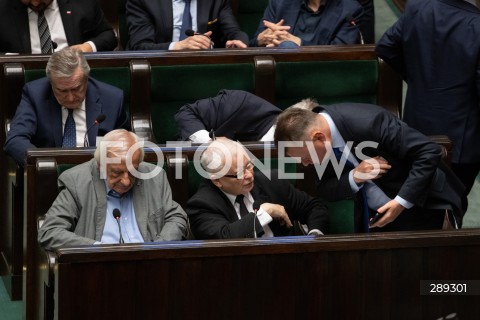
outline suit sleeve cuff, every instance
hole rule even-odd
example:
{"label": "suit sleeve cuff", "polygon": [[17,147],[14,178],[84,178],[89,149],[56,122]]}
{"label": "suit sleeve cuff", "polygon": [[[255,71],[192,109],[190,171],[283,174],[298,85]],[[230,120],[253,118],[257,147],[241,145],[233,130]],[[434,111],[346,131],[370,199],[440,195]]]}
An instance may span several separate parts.
{"label": "suit sleeve cuff", "polygon": [[257,211],[257,217],[262,227],[263,227],[269,224],[273,219],[266,211],[261,208]]}
{"label": "suit sleeve cuff", "polygon": [[353,193],[357,193],[363,185],[363,184],[359,186],[355,183],[353,176],[353,170],[354,172],[353,168],[349,173],[348,179],[349,177],[349,183]]}
{"label": "suit sleeve cuff", "polygon": [[313,229],[309,231],[308,234],[308,235],[312,235],[317,236],[323,235],[325,234],[318,229]]}
{"label": "suit sleeve cuff", "polygon": [[203,129],[192,134],[189,138],[190,141],[194,143],[206,143],[210,141],[210,139],[209,132]]}
{"label": "suit sleeve cuff", "polygon": [[397,195],[394,200],[398,202],[401,205],[407,209],[413,208],[414,204],[409,202],[410,201],[407,201],[401,197]]}
{"label": "suit sleeve cuff", "polygon": [[87,43],[92,47],[92,51],[95,52],[97,52],[97,49],[95,44],[93,43],[95,42],[89,41],[85,42]]}

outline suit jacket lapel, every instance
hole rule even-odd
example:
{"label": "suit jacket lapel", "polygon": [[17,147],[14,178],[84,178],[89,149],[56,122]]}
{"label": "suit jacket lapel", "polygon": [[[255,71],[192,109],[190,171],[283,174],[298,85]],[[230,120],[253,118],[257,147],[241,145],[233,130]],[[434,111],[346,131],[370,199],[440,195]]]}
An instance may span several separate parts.
{"label": "suit jacket lapel", "polygon": [[95,240],[100,241],[103,234],[105,224],[106,216],[107,205],[106,200],[106,191],[105,180],[101,179],[99,171],[95,160],[92,160],[91,167],[92,176],[94,181],[94,191],[96,195],[97,202],[95,214],[95,223],[96,227],[95,232]]}
{"label": "suit jacket lapel", "polygon": [[[145,200],[146,198],[144,184],[143,180],[137,179],[134,186],[133,191],[133,201],[135,213],[136,218],[138,227],[143,238],[147,242],[154,239],[149,239],[148,234],[148,215],[149,209],[147,204]],[[138,170],[141,171],[141,169]]]}
{"label": "suit jacket lapel", "polygon": [[29,23],[28,8],[19,1],[13,1],[12,3],[14,7],[15,17],[9,17],[17,21],[15,30],[21,43],[21,48],[22,46],[24,52],[31,52],[31,47],[30,34]]}
{"label": "suit jacket lapel", "polygon": [[161,23],[163,25],[158,29],[162,30],[166,30],[163,32],[165,33],[165,37],[169,39],[172,39],[173,29],[173,5],[171,0],[161,0],[160,10],[158,11],[161,11],[154,14],[160,16],[156,20],[157,23]]}
{"label": "suit jacket lapel", "polygon": [[[98,92],[97,88],[88,81],[85,101],[86,117],[86,125],[87,129],[93,124],[98,116],[102,110],[102,105],[98,102],[100,93]],[[99,125],[94,125],[88,132],[88,136],[89,142],[91,146],[95,145]]]}
{"label": "suit jacket lapel", "polygon": [[[254,201],[259,201],[262,203],[267,203],[265,202],[273,203],[272,199],[265,193],[260,185],[259,185],[256,180],[254,187],[251,191],[252,196],[254,199]],[[275,236],[280,236],[284,235],[288,233],[288,231],[274,220],[267,226],[269,226]]]}
{"label": "suit jacket lapel", "polygon": [[232,203],[224,193],[209,180],[206,180],[209,185],[210,188],[213,188],[218,194],[224,202],[228,210],[224,212],[225,215],[229,221],[233,222],[238,220],[238,216],[234,206]]}
{"label": "suit jacket lapel", "polygon": [[61,17],[67,40],[67,42],[70,46],[70,44],[81,43],[81,39],[77,38],[80,33],[75,31],[74,20],[74,15],[75,13],[69,0],[57,0]]}
{"label": "suit jacket lapel", "polygon": [[51,96],[47,100],[47,106],[50,111],[50,119],[52,119],[53,126],[52,131],[53,136],[52,139],[54,141],[55,147],[62,148],[63,137],[63,133],[62,112],[62,108],[54,96],[53,92],[51,92]]}
{"label": "suit jacket lapel", "polygon": [[[204,33],[208,31],[208,21],[210,21],[209,12],[211,0],[198,0],[197,3],[197,32],[202,33]],[[219,18],[217,17],[212,17],[212,19]]]}

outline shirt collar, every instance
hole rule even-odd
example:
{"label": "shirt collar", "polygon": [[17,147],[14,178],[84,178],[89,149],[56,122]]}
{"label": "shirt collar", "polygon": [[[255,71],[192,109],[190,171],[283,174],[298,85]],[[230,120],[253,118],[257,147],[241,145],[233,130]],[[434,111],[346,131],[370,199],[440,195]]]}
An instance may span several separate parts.
{"label": "shirt collar", "polygon": [[130,194],[132,189],[131,189],[125,193],[121,195],[119,193],[112,189],[110,189],[108,185],[106,180],[104,180],[106,188],[107,196],[109,196],[120,199],[120,198],[124,198],[126,196]]}
{"label": "shirt collar", "polygon": [[[74,108],[74,113],[76,109],[77,110],[81,111],[86,112],[85,102],[85,98],[84,101],[83,101],[81,106],[79,108],[75,109]],[[66,110],[68,112],[69,109],[63,106],[61,106],[63,110]]]}
{"label": "shirt collar", "polygon": [[[233,205],[235,205],[235,202],[237,195],[235,195],[225,192],[222,190],[219,191],[223,192],[231,203]],[[247,198],[252,204],[253,202],[253,198],[250,192],[246,193],[248,194],[244,194],[245,198]]]}
{"label": "shirt collar", "polygon": [[328,113],[324,112],[320,112],[319,115],[324,117],[328,124],[330,129],[330,132],[332,140],[332,148],[343,148],[346,144],[338,129],[335,124],[333,120]]}
{"label": "shirt collar", "polygon": [[323,8],[326,4],[326,0],[321,0],[319,8],[317,12],[313,12],[313,10],[308,7],[308,4],[309,0],[304,0],[301,6],[302,6],[302,8],[308,12],[313,13],[321,12]]}

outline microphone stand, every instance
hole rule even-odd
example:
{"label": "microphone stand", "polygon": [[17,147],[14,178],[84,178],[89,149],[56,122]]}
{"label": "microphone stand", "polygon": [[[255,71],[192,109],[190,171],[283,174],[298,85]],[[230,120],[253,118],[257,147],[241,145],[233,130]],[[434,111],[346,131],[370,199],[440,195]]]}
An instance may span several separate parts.
{"label": "microphone stand", "polygon": [[122,235],[120,223],[120,219],[118,217],[116,220],[118,225],[119,231],[119,244],[124,244],[124,240]]}

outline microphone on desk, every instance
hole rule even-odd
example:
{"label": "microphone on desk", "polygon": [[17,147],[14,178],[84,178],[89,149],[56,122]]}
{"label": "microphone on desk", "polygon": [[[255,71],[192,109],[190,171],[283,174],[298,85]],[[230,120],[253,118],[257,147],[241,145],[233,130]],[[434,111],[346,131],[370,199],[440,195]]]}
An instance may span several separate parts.
{"label": "microphone on desk", "polygon": [[55,51],[56,48],[57,50],[58,45],[55,41],[51,41],[52,51],[53,54]]}
{"label": "microphone on desk", "polygon": [[88,132],[96,125],[100,124],[101,123],[106,119],[106,115],[105,114],[102,114],[98,115],[93,124],[91,124],[87,130],[86,130],[84,138],[84,147],[90,146],[89,145],[88,136]]}
{"label": "microphone on desk", "polygon": [[357,30],[359,34],[360,38],[360,42],[363,46],[364,42],[364,40],[363,35],[357,24],[356,20],[352,17],[354,16],[348,16],[344,19],[348,22],[347,23],[355,27]]}
{"label": "microphone on desk", "polygon": [[252,207],[255,215],[254,219],[254,223],[253,228],[254,236],[255,240],[257,238],[256,227],[256,222],[257,218],[256,218],[258,210],[259,210],[262,203],[260,200],[255,200]]}
{"label": "microphone on desk", "polygon": [[117,222],[119,230],[119,243],[121,244],[125,243],[124,242],[122,235],[120,222],[121,214],[120,210],[117,208],[116,207],[113,211],[113,215]]}
{"label": "microphone on desk", "polygon": [[210,48],[213,49],[214,44],[210,37],[209,37],[205,35],[194,31],[195,30],[188,29],[185,31],[185,35],[190,36],[188,37],[192,36],[199,35],[207,37],[210,41]]}

